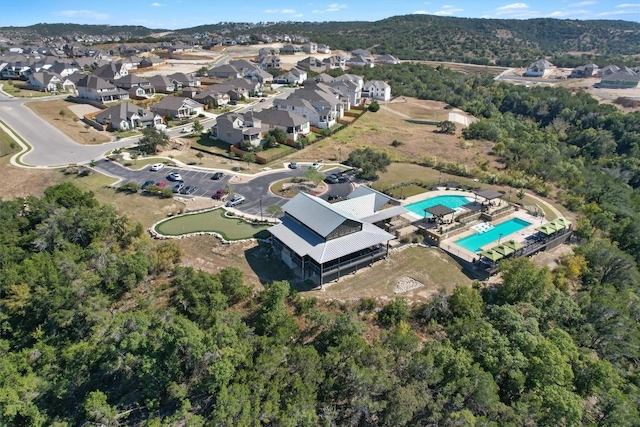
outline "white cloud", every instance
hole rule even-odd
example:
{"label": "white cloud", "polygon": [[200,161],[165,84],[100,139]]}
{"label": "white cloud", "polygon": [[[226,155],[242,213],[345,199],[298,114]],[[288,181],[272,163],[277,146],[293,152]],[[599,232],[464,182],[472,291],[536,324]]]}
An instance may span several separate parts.
{"label": "white cloud", "polygon": [[449,16],[459,12],[462,12],[464,9],[457,7],[449,5],[443,5],[441,9],[435,12],[434,11],[434,15],[443,16]]}
{"label": "white cloud", "polygon": [[512,3],[514,4],[510,4],[496,8],[496,12],[499,14],[502,12],[506,12],[517,11],[525,9],[529,9],[528,5],[524,3]]}
{"label": "white cloud", "polygon": [[151,6],[155,7],[159,7],[162,5],[159,3],[155,2],[151,4]]}
{"label": "white cloud", "polygon": [[268,9],[263,11],[264,13],[275,14],[277,13],[282,14],[295,14],[296,12],[296,10],[292,9]]}
{"label": "white cloud", "polygon": [[327,12],[336,12],[345,9],[349,8],[346,4],[342,4],[334,3],[329,5],[324,9],[318,9],[312,10],[312,13],[317,14],[321,14]]}
{"label": "white cloud", "polygon": [[608,16],[627,15],[637,15],[638,11],[636,10],[625,9],[621,9],[619,10],[611,11],[598,13],[597,16]]}
{"label": "white cloud", "polygon": [[293,15],[293,17],[298,18],[300,18],[304,16],[302,13],[297,14]]}
{"label": "white cloud", "polygon": [[568,7],[581,7],[593,5],[597,3],[596,1],[581,1],[583,2],[573,3],[566,6]]}
{"label": "white cloud", "polygon": [[65,10],[56,12],[57,15],[59,15],[71,18],[80,18],[96,20],[106,20],[110,17],[108,14],[89,10]]}
{"label": "white cloud", "polygon": [[419,11],[415,11],[411,14],[428,14],[428,11],[424,10],[417,10]]}
{"label": "white cloud", "polygon": [[638,4],[619,4],[614,7],[618,8],[640,8],[640,3],[636,3]]}
{"label": "white cloud", "polygon": [[571,17],[581,15],[587,15],[591,13],[590,11],[584,10],[565,10],[561,11],[555,11],[547,15],[549,17]]}

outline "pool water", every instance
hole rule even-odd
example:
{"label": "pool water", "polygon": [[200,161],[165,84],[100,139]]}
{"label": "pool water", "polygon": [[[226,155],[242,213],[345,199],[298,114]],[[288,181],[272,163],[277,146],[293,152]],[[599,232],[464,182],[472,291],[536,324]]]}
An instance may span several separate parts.
{"label": "pool water", "polygon": [[516,232],[530,225],[530,223],[518,218],[513,218],[497,225],[491,229],[483,233],[476,233],[470,236],[461,239],[455,242],[458,245],[472,252],[476,253],[481,251],[481,247],[498,240],[498,239],[505,240],[508,235]]}
{"label": "pool water", "polygon": [[[471,200],[465,196],[449,195],[438,196],[404,206],[405,208],[421,217],[425,217],[425,209],[438,205],[443,205],[453,209],[459,208],[462,206],[471,202]],[[426,213],[427,218],[433,216],[429,213]]]}

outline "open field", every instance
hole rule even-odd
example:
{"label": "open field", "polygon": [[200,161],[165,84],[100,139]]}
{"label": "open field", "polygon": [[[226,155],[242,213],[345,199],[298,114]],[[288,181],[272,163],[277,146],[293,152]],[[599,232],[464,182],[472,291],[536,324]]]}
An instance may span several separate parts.
{"label": "open field", "polygon": [[50,93],[29,89],[27,87],[27,82],[19,80],[2,80],[0,83],[3,91],[12,96],[19,97],[31,98],[35,98],[47,96],[51,95]]}
{"label": "open field", "polygon": [[[106,133],[99,132],[93,128],[86,125],[78,119],[75,113],[68,107],[77,105],[61,99],[53,99],[44,101],[31,102],[24,104],[30,108],[44,120],[45,120],[57,128],[62,132],[75,141],[81,144],[100,144],[112,141],[111,137]],[[59,114],[64,111],[64,114]]]}

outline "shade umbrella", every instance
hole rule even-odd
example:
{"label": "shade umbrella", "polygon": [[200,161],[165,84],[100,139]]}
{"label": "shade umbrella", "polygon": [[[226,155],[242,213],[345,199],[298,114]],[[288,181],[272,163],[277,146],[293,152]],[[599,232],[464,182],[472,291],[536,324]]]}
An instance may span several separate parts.
{"label": "shade umbrella", "polygon": [[482,256],[488,259],[493,262],[495,262],[504,257],[505,256],[491,249],[490,249],[482,252],[481,251],[481,256]]}
{"label": "shade umbrella", "polygon": [[556,228],[560,228],[564,229],[568,228],[571,224],[571,222],[564,218],[562,217],[560,217],[556,219],[555,218],[554,222],[558,227]]}
{"label": "shade umbrella", "polygon": [[492,248],[493,251],[503,255],[505,257],[515,252],[515,250],[507,246],[507,245],[502,244]]}
{"label": "shade umbrella", "polygon": [[526,246],[520,242],[513,240],[509,240],[505,242],[504,241],[504,245],[509,247],[515,251],[517,251],[524,248]]}
{"label": "shade umbrella", "polygon": [[550,222],[545,224],[544,224],[536,228],[536,230],[548,236],[553,234],[558,230],[555,224],[554,224]]}

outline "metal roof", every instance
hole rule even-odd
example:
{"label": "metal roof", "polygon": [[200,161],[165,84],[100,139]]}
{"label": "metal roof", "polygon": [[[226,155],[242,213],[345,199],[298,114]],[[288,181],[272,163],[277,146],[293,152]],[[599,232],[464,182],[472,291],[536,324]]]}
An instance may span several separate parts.
{"label": "metal roof", "polygon": [[391,201],[398,205],[401,203],[399,200],[373,189],[365,185],[360,185],[353,190],[347,197],[349,199],[359,198],[360,197],[367,194],[375,194],[375,199],[374,210],[376,211]]}
{"label": "metal roof", "polygon": [[444,216],[455,212],[455,210],[448,207],[444,205],[439,204],[433,206],[426,209],[425,210],[435,216],[438,217]]}
{"label": "metal roof", "polygon": [[362,231],[326,241],[308,230],[305,226],[288,217],[284,217],[281,223],[270,228],[271,233],[288,247],[300,256],[308,256],[319,264],[325,263],[367,248],[375,245],[385,243],[394,238],[393,235],[369,223],[364,223]]}
{"label": "metal roof", "polygon": [[346,212],[337,209],[327,202],[320,198],[309,195],[305,193],[298,193],[298,195],[286,203],[283,207],[284,212],[292,216],[322,237],[327,236],[347,219],[360,222],[359,219]]}
{"label": "metal roof", "polygon": [[377,212],[372,215],[365,217],[361,217],[362,220],[367,222],[374,223],[385,220],[408,213],[409,211],[405,208],[401,206],[393,206]]}
{"label": "metal roof", "polygon": [[494,199],[503,197],[504,194],[498,191],[487,189],[485,190],[480,190],[475,192],[475,194],[484,198],[488,200],[492,200]]}
{"label": "metal roof", "polygon": [[375,194],[370,193],[356,198],[349,198],[345,200],[337,202],[332,205],[335,208],[348,213],[358,218],[361,218],[375,214]]}

